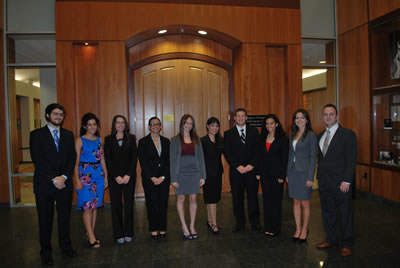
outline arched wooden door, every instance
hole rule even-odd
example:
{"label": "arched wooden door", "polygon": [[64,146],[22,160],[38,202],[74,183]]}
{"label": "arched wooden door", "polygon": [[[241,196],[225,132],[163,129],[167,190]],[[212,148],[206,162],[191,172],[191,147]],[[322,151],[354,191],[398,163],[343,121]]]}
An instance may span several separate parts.
{"label": "arched wooden door", "polygon": [[[162,135],[168,138],[172,137],[178,133],[181,116],[186,113],[193,115],[198,133],[201,137],[206,134],[205,126],[207,119],[212,116],[219,118],[221,125],[221,132],[225,131],[229,126],[228,113],[228,87],[229,83],[228,72],[224,69],[212,64],[201,61],[184,59],[175,59],[157,62],[144,66],[134,71],[134,98],[135,102],[134,107],[134,121],[135,133],[138,139],[142,138],[149,133],[147,125],[150,118],[156,116],[160,118],[163,124]],[[223,191],[230,191],[228,175],[228,169],[226,163],[224,165],[226,170],[223,181]],[[137,190],[137,195],[143,193],[139,167],[138,171]]]}

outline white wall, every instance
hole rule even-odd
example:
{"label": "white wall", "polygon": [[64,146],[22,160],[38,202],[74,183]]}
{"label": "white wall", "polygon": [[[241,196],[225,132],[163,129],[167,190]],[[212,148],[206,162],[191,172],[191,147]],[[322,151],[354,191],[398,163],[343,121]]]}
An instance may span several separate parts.
{"label": "white wall", "polygon": [[335,30],[335,0],[300,0],[302,32],[302,38],[335,38],[336,35]]}
{"label": "white wall", "polygon": [[7,0],[7,33],[24,33],[51,32],[55,32],[55,0]]}

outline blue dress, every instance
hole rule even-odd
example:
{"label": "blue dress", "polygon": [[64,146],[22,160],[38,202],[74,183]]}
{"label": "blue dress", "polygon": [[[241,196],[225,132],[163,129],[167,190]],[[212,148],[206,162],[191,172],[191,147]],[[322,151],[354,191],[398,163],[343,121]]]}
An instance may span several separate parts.
{"label": "blue dress", "polygon": [[104,184],[104,170],[102,166],[100,161],[102,157],[103,153],[103,146],[99,137],[95,140],[90,140],[80,137],[82,141],[82,145],[80,154],[79,173],[79,178],[83,186],[82,190],[77,190],[77,204],[79,210],[85,210],[99,207],[103,206]]}

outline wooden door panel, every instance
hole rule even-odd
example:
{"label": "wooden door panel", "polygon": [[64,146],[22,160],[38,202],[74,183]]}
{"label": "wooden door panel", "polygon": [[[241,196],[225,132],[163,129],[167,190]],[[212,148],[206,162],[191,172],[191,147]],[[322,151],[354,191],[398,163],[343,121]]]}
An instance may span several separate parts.
{"label": "wooden door panel", "polygon": [[[225,131],[229,126],[228,117],[228,76],[227,71],[219,67],[204,62],[192,60],[167,60],[147,65],[135,71],[134,75],[135,101],[135,117],[131,116],[131,118],[136,118],[135,127],[138,140],[148,134],[147,122],[153,115],[161,118],[163,126],[162,135],[170,139],[179,132],[179,125],[181,116],[186,113],[192,114],[195,119],[196,126],[199,136],[206,135],[205,125],[208,118],[214,116],[220,119],[221,123],[221,132]],[[143,193],[140,175],[140,169],[138,169],[137,191],[138,195]],[[228,173],[224,176],[223,191],[230,191]],[[229,170],[227,164],[224,162],[225,170]],[[175,194],[172,190],[170,194]]]}

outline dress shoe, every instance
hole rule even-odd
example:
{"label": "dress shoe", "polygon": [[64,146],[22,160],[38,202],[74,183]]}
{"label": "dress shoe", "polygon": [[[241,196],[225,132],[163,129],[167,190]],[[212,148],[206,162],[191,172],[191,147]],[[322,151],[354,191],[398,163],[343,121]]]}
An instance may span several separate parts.
{"label": "dress shoe", "polygon": [[233,229],[232,231],[233,233],[237,233],[243,230],[244,230],[244,225],[237,224]]}
{"label": "dress shoe", "polygon": [[158,240],[159,238],[159,234],[158,233],[156,234],[151,234],[151,238],[155,240]]}
{"label": "dress shoe", "polygon": [[322,242],[316,245],[317,250],[318,249],[323,249],[328,248],[332,246],[330,243],[326,242]]}
{"label": "dress shoe", "polygon": [[64,255],[71,258],[77,255],[76,251],[74,249],[70,248],[63,250],[62,253]]}
{"label": "dress shoe", "polygon": [[251,227],[253,231],[260,232],[262,232],[262,228],[261,225],[257,224],[253,224],[255,225],[251,225],[253,226]]}
{"label": "dress shoe", "polygon": [[54,261],[53,263],[53,259],[51,255],[43,255],[41,258],[42,264],[45,265],[53,265]]}
{"label": "dress shoe", "polygon": [[309,231],[310,230],[307,230],[307,234],[306,238],[303,239],[299,237],[298,239],[298,243],[302,243],[306,242],[308,237]]}
{"label": "dress shoe", "polygon": [[352,255],[352,250],[348,248],[342,248],[341,250],[341,254],[344,258],[345,257]]}

